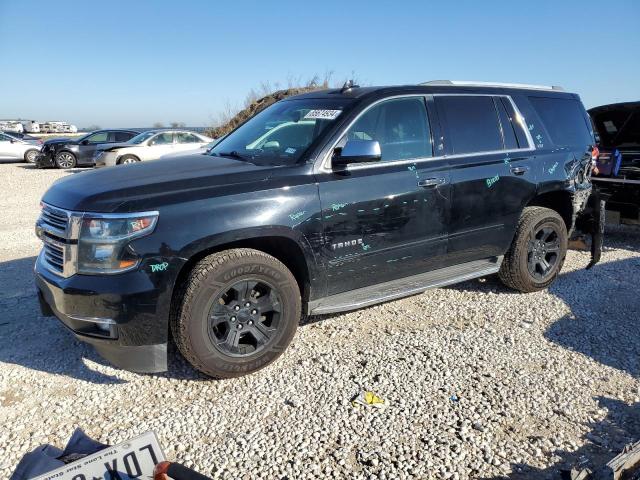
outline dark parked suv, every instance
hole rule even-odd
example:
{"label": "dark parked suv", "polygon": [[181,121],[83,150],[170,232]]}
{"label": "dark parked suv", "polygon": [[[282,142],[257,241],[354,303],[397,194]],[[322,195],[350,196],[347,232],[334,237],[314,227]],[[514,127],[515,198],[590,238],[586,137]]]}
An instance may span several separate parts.
{"label": "dark parked suv", "polygon": [[164,371],[168,339],[172,335],[180,351],[197,369],[211,376],[230,377],[252,372],[274,361],[292,340],[302,313],[319,314],[356,309],[497,272],[505,284],[524,293],[544,289],[556,279],[565,258],[569,237],[579,227],[593,236],[592,263],[598,261],[602,203],[590,195],[593,139],[590,122],[578,96],[555,88],[432,82],[413,86],[359,88],[354,86],[305,94],[277,102],[247,121],[218,143],[210,152],[88,173],[59,180],[46,192],[36,232],[45,244],[34,269],[44,315],[55,315],[70,329],[117,366],[143,372]]}
{"label": "dark parked suv", "polygon": [[102,144],[124,143],[140,133],[140,132],[128,130],[97,130],[76,139],[65,138],[48,140],[44,143],[40,153],[36,158],[36,166],[41,168],[46,167],[55,167],[63,169],[67,169],[85,165],[94,165],[93,157],[97,147]]}

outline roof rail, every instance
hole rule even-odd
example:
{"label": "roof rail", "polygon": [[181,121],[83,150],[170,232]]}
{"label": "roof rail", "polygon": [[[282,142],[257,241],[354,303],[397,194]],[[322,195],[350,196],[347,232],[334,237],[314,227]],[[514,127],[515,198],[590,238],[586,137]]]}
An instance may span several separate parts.
{"label": "roof rail", "polygon": [[551,86],[515,83],[499,83],[493,82],[471,81],[434,80],[431,81],[423,82],[418,85],[439,86],[447,85],[450,86],[468,86],[491,87],[517,88],[524,89],[564,91],[564,89],[559,86]]}

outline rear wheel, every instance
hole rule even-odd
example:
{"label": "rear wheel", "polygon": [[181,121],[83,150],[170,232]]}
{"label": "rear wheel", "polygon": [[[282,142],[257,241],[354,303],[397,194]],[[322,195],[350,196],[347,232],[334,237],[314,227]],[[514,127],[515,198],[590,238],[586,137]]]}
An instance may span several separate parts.
{"label": "rear wheel", "polygon": [[561,269],[566,256],[568,239],[565,222],[559,214],[553,210],[541,207],[526,207],[523,212],[512,244],[505,256],[500,269],[499,275],[503,283],[510,287],[523,292],[535,292],[548,287],[557,277]]}
{"label": "rear wheel", "polygon": [[38,156],[39,151],[34,149],[30,149],[32,150],[27,150],[24,155],[24,160],[29,163],[35,163],[36,159],[37,154]]}
{"label": "rear wheel", "polygon": [[127,164],[131,164],[139,162],[140,160],[136,157],[132,155],[125,155],[120,159],[118,163],[126,165]]}
{"label": "rear wheel", "polygon": [[181,303],[172,308],[171,321],[172,334],[181,353],[195,368],[212,377],[227,378],[251,373],[268,365],[279,357],[292,340],[298,325],[301,313],[301,301],[299,288],[294,277],[284,264],[263,252],[250,249],[233,249],[210,255],[196,264],[176,298],[182,298]]}
{"label": "rear wheel", "polygon": [[76,166],[76,156],[69,152],[61,152],[56,155],[55,160],[56,166],[61,169],[68,169],[72,168]]}

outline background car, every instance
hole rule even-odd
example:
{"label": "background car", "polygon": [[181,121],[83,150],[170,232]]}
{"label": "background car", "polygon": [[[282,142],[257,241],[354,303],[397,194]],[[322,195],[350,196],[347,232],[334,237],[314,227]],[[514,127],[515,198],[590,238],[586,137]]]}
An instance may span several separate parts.
{"label": "background car", "polygon": [[42,144],[43,140],[40,138],[29,135],[25,133],[7,132],[2,132],[5,133],[5,134],[17,139]]}
{"label": "background car", "polygon": [[606,206],[608,223],[621,223],[635,225],[640,225],[640,102],[636,101],[599,106],[588,110],[598,139],[598,154],[594,171],[593,181],[600,191],[607,196]]}
{"label": "background car", "polygon": [[38,167],[55,167],[63,169],[67,169],[83,165],[92,165],[94,153],[98,145],[120,143],[127,141],[139,134],[137,131],[113,129],[114,130],[98,130],[76,139],[71,139],[67,138],[47,140],[43,145],[41,153],[36,160]]}
{"label": "background car", "polygon": [[24,140],[5,133],[0,132],[0,159],[4,160],[11,159],[25,161],[33,164],[42,146],[38,141]]}
{"label": "background car", "polygon": [[94,159],[96,167],[110,166],[133,163],[141,161],[157,160],[170,154],[197,151],[207,145],[214,140],[199,133],[183,130],[152,130],[140,134],[124,144],[108,146],[101,146]]}

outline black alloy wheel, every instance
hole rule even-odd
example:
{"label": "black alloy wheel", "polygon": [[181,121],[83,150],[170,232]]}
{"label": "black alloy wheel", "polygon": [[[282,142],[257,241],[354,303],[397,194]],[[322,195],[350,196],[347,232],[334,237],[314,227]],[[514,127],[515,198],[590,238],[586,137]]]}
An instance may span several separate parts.
{"label": "black alloy wheel", "polygon": [[561,249],[559,235],[552,223],[547,223],[539,227],[531,236],[528,243],[528,272],[538,281],[545,281],[555,270],[555,266],[559,262]]}
{"label": "black alloy wheel", "polygon": [[263,349],[274,338],[279,326],[281,314],[281,300],[275,288],[264,280],[252,279],[245,279],[232,285],[216,298],[209,312],[209,325],[208,332],[211,342],[224,354],[235,357],[240,357],[256,353]]}

